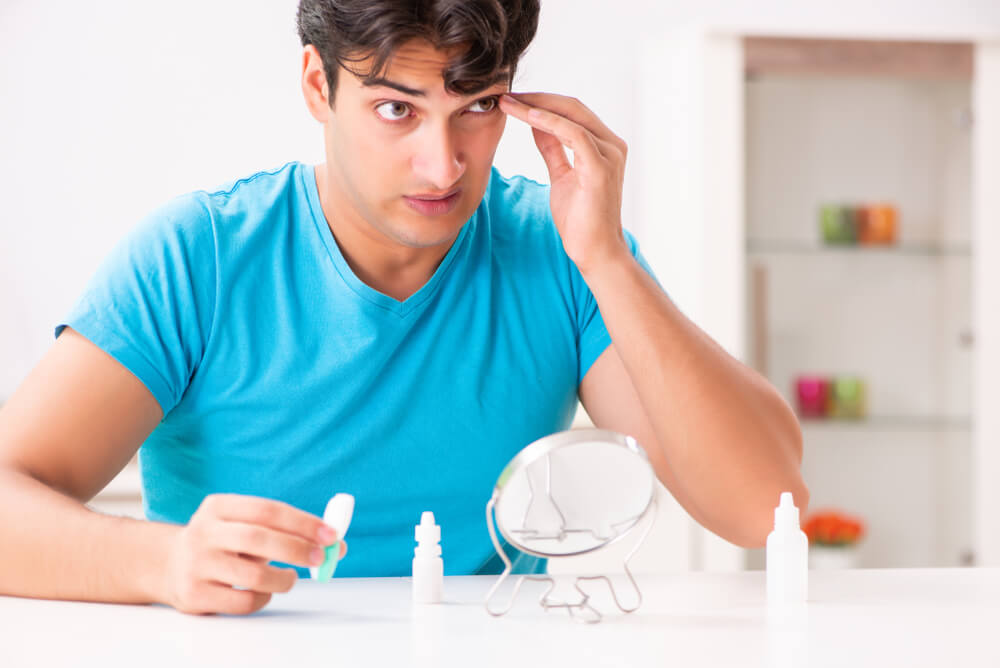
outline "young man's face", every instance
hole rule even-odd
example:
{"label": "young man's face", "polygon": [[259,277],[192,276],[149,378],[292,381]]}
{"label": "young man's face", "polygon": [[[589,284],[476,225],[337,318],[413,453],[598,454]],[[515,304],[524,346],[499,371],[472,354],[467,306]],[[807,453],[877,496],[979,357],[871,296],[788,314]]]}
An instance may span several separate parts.
{"label": "young man's face", "polygon": [[[482,200],[499,140],[505,127],[506,116],[499,108],[497,97],[508,89],[507,78],[474,96],[457,96],[445,91],[442,73],[448,62],[447,53],[437,51],[425,42],[409,42],[394,53],[382,75],[383,85],[364,86],[360,77],[341,67],[333,107],[325,126],[328,188],[338,208],[354,210],[343,214],[354,217],[381,240],[415,249],[450,244]],[[458,193],[428,212],[410,198],[442,196],[458,189]],[[368,61],[350,64],[357,72],[368,73]],[[391,87],[398,84],[408,92]]]}

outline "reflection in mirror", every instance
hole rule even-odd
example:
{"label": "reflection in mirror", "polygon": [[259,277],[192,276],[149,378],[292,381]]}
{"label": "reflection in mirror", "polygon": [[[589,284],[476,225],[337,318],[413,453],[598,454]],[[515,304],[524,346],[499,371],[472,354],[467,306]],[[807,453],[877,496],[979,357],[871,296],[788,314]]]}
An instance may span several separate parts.
{"label": "reflection in mirror", "polygon": [[[491,615],[501,615],[508,612],[524,580],[539,580],[551,584],[539,603],[545,608],[564,607],[580,621],[598,622],[602,615],[588,603],[589,596],[579,587],[582,580],[605,580],[617,605],[624,613],[634,611],[642,601],[627,563],[646,537],[655,513],[655,477],[645,452],[634,439],[611,431],[588,429],[560,432],[535,441],[516,455],[500,475],[487,508],[487,523],[494,546],[506,567],[487,597],[486,606]],[[634,530],[647,515],[651,518],[635,546],[625,559],[624,570],[639,602],[630,608],[622,605],[610,580],[605,576],[577,577],[575,589],[581,596],[576,602],[554,601],[549,596],[555,584],[551,576],[521,576],[516,583],[508,607],[498,612],[490,608],[490,600],[510,572],[511,562],[495,537],[494,522],[505,540],[518,550],[548,559],[574,556],[594,551],[617,541]]]}

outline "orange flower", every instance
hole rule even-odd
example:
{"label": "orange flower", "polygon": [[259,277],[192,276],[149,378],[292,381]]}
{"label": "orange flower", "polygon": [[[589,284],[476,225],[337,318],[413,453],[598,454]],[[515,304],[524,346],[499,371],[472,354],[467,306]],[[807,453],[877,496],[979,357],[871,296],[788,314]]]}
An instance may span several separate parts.
{"label": "orange flower", "polygon": [[836,510],[826,510],[812,513],[803,525],[802,529],[809,539],[810,544],[836,546],[847,546],[855,544],[863,538],[866,532],[864,522],[859,518],[851,516]]}

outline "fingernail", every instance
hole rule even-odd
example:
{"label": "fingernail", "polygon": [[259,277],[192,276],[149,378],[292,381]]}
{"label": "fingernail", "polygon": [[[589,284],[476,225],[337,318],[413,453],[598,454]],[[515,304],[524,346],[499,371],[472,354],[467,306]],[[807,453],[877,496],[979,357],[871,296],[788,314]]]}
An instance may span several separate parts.
{"label": "fingernail", "polygon": [[323,563],[325,555],[323,549],[315,548],[310,553],[310,563],[317,566]]}
{"label": "fingernail", "polygon": [[335,540],[336,536],[336,532],[331,528],[327,526],[324,526],[319,529],[318,533],[319,539],[323,544],[332,544]]}

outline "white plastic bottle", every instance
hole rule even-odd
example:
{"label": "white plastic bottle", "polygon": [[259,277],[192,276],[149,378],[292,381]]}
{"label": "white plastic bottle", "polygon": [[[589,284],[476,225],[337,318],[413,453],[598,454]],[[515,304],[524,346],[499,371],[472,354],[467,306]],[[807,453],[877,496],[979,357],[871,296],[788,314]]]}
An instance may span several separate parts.
{"label": "white plastic bottle", "polygon": [[793,495],[789,492],[783,492],[780,496],[780,504],[775,510],[775,518],[774,529],[767,538],[766,549],[766,571],[767,597],[769,605],[780,605],[806,603],[808,592],[808,538],[800,527],[799,510],[794,504]]}
{"label": "white plastic bottle", "polygon": [[355,503],[354,497],[346,493],[337,493],[331,498],[326,507],[323,518],[325,524],[334,529],[337,535],[337,542],[325,547],[325,558],[323,564],[317,567],[310,567],[311,576],[314,580],[327,581],[331,578],[340,559],[343,541],[351,522]]}
{"label": "white plastic bottle", "polygon": [[417,542],[412,565],[413,585],[413,600],[417,603],[438,603],[442,601],[443,578],[443,561],[441,557],[440,534],[440,527],[435,524],[434,516],[431,511],[423,511],[420,524],[415,526],[415,538]]}

